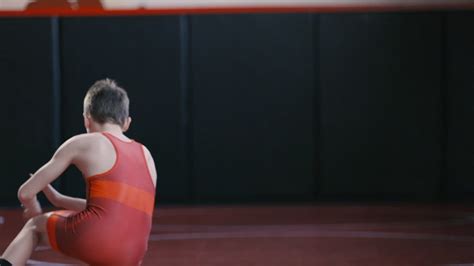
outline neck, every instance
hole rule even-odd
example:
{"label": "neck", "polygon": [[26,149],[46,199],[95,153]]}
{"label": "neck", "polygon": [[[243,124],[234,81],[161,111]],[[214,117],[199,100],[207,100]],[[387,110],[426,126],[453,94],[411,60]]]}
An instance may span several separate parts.
{"label": "neck", "polygon": [[114,124],[104,123],[106,124],[95,124],[93,127],[92,133],[93,132],[106,132],[111,133],[115,135],[119,135],[123,134],[123,130],[122,130],[121,126]]}

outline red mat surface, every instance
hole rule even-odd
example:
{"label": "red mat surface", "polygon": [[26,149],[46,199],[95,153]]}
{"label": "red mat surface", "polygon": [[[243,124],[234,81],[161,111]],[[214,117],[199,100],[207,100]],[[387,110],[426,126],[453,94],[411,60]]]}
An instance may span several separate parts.
{"label": "red mat surface", "polygon": [[[263,206],[247,207],[243,206],[195,207],[162,207],[155,211],[154,225],[150,239],[148,252],[143,265],[184,266],[234,266],[266,265],[283,266],[347,265],[474,265],[474,207],[457,205],[325,205],[303,206]],[[0,248],[2,252],[22,226],[21,210],[0,209]],[[78,261],[65,257],[41,246],[33,257],[29,264],[51,265],[80,264]]]}

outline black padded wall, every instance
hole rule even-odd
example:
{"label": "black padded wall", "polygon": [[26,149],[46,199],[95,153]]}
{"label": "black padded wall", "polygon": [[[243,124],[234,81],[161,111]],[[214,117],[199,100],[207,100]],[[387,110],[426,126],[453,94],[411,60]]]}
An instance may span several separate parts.
{"label": "black padded wall", "polygon": [[447,114],[448,120],[448,146],[447,155],[449,180],[445,183],[446,188],[444,192],[448,198],[457,199],[474,198],[474,96],[474,36],[471,29],[474,27],[474,12],[454,12],[446,15],[446,52],[445,56],[446,60],[446,85],[448,92],[448,110]]}
{"label": "black padded wall", "polygon": [[[187,200],[188,184],[187,173],[183,163],[184,156],[180,151],[180,114],[179,63],[180,59],[179,26],[177,17],[163,16],[165,17],[89,18],[71,18],[62,20],[62,88],[63,110],[62,121],[63,135],[65,139],[74,135],[84,132],[82,115],[83,99],[87,90],[96,80],[108,77],[115,79],[128,91],[131,100],[130,111],[133,120],[129,136],[145,144],[150,150],[155,158],[158,174],[158,198],[170,200]],[[76,193],[83,184],[81,177],[77,173],[67,176],[65,188],[67,192]]]}
{"label": "black padded wall", "polygon": [[2,129],[1,133],[2,145],[1,161],[2,169],[2,176],[0,186],[0,204],[18,204],[16,197],[19,186],[28,178],[28,174],[35,171],[52,156],[53,148],[51,136],[52,118],[52,99],[51,36],[51,23],[49,19],[0,19],[0,66],[2,101],[0,112],[2,116]]}
{"label": "black padded wall", "polygon": [[341,14],[321,15],[320,20],[320,49],[319,53],[321,112],[321,198],[337,199],[433,199],[438,191],[440,182],[441,144],[442,117],[441,113],[441,63],[440,56],[442,52],[441,18],[440,14],[394,14]]}
{"label": "black padded wall", "polygon": [[[443,195],[445,199],[472,199],[474,194],[472,123],[474,112],[471,102],[474,40],[469,30],[474,25],[473,12],[435,12],[429,13],[278,14],[182,16],[37,19],[0,19],[0,67],[4,101],[0,108],[5,120],[2,126],[4,177],[0,186],[0,204],[16,204],[16,191],[27,176],[50,158],[57,143],[56,119],[60,117],[61,141],[83,132],[82,101],[87,90],[94,81],[106,77],[115,78],[130,94],[133,123],[129,135],[149,147],[158,163],[158,202],[220,202],[308,200],[366,200],[431,200]],[[80,173],[71,169],[57,186],[65,193],[74,196],[84,196],[84,183]],[[54,101],[54,89],[59,87],[61,96]],[[54,21],[59,21],[59,30],[55,32]],[[58,103],[62,112],[53,113]],[[51,60],[59,54],[59,61]]]}
{"label": "black padded wall", "polygon": [[313,153],[314,148],[313,133],[313,99],[314,87],[313,76],[314,72],[312,22],[311,15],[234,15],[192,16],[191,33],[192,47],[191,56],[194,128],[194,162],[195,194],[198,200],[211,201],[297,199],[312,199],[314,190]]}

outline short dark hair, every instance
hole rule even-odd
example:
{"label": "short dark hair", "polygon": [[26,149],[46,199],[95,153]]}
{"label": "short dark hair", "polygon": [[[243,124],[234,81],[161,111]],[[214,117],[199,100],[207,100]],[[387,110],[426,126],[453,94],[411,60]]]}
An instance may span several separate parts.
{"label": "short dark hair", "polygon": [[115,81],[110,79],[104,79],[96,82],[88,91],[85,97],[84,104],[84,112],[89,115],[97,122],[101,124],[108,123],[119,124],[117,125],[123,126],[129,116],[129,99],[126,91],[117,85]]}

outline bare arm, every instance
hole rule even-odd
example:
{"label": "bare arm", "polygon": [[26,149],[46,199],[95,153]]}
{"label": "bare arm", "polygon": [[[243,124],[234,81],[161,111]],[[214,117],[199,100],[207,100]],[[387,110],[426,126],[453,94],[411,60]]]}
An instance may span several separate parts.
{"label": "bare arm", "polygon": [[79,145],[74,137],[64,143],[56,152],[50,161],[44,165],[21,186],[18,192],[18,197],[21,203],[24,205],[25,209],[33,209],[37,203],[36,195],[61,175],[64,171],[74,160]]}
{"label": "bare arm", "polygon": [[84,210],[86,207],[86,200],[84,199],[67,196],[60,193],[53,187],[53,186],[49,185],[43,189],[43,193],[45,194],[48,199],[55,207],[62,208],[69,210],[78,211],[78,212]]}

